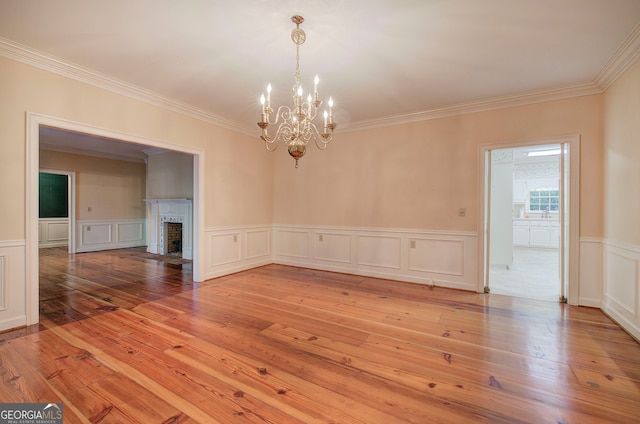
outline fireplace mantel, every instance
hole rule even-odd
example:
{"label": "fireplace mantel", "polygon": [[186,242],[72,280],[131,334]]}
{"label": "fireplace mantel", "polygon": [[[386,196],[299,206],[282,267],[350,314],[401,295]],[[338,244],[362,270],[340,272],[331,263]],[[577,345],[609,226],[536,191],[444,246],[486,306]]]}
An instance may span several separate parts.
{"label": "fireplace mantel", "polygon": [[166,254],[166,249],[164,237],[164,226],[165,222],[182,223],[182,256],[186,259],[193,259],[192,234],[192,201],[189,199],[147,199],[148,233],[148,252],[162,255]]}

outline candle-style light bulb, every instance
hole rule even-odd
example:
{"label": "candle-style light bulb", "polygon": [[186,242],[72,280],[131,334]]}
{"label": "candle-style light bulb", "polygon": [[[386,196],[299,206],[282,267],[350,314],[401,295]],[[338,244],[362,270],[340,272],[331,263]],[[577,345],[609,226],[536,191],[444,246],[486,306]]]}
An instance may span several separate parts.
{"label": "candle-style light bulb", "polygon": [[333,102],[332,97],[330,97],[328,102],[329,110],[329,123],[333,123],[333,117],[332,108],[334,103]]}
{"label": "candle-style light bulb", "polygon": [[323,114],[324,118],[324,127],[326,133],[327,123],[328,113],[326,109],[325,109]]}
{"label": "candle-style light bulb", "polygon": [[270,107],[270,94],[272,90],[272,87],[270,83],[269,83],[267,87],[267,91],[266,106],[267,108]]}
{"label": "candle-style light bulb", "polygon": [[300,86],[299,86],[297,91],[297,95],[300,97],[302,97],[303,91],[302,87]]}
{"label": "candle-style light bulb", "polygon": [[317,74],[314,79],[314,92],[318,93],[317,92],[317,86],[319,82],[319,78]]}

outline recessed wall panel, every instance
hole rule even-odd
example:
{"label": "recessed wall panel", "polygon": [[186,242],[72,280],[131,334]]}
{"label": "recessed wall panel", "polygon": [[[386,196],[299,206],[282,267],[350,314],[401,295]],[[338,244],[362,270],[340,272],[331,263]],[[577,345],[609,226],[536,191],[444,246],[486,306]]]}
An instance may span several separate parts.
{"label": "recessed wall panel", "polygon": [[82,225],[81,229],[82,245],[104,244],[112,242],[111,234],[112,224],[94,224],[90,225],[88,224],[86,225]]}
{"label": "recessed wall panel", "polygon": [[7,274],[8,272],[6,262],[6,255],[0,255],[0,310],[6,310],[7,286],[7,279],[8,281]]}
{"label": "recessed wall panel", "polygon": [[118,224],[118,242],[141,241],[144,237],[144,227],[142,223],[136,223],[130,223]]}
{"label": "recessed wall panel", "polygon": [[249,259],[260,257],[268,256],[270,253],[270,232],[267,230],[260,230],[256,231],[247,231],[246,236],[247,241],[246,252],[246,258]]}
{"label": "recessed wall panel", "polygon": [[401,238],[397,237],[379,236],[364,235],[358,236],[357,263],[360,265],[364,265],[378,267],[399,269],[401,262]]}
{"label": "recessed wall panel", "polygon": [[429,239],[414,238],[410,239],[409,260],[409,270],[414,271],[462,276],[464,273],[464,242],[459,240]]}
{"label": "recessed wall panel", "polygon": [[637,317],[638,315],[637,299],[638,279],[636,267],[636,260],[620,253],[615,251],[609,251],[607,254],[605,287],[607,296],[625,310]]}
{"label": "recessed wall panel", "polygon": [[237,262],[241,260],[240,240],[240,233],[228,233],[224,234],[218,234],[210,235],[209,240],[209,249],[210,255],[209,262],[210,266],[217,266],[234,262]]}
{"label": "recessed wall panel", "polygon": [[288,256],[302,258],[309,258],[309,233],[305,231],[278,231],[278,247],[277,251],[280,256]]}
{"label": "recessed wall panel", "polygon": [[317,233],[314,238],[315,258],[319,260],[346,263],[351,263],[351,236],[347,234]]}

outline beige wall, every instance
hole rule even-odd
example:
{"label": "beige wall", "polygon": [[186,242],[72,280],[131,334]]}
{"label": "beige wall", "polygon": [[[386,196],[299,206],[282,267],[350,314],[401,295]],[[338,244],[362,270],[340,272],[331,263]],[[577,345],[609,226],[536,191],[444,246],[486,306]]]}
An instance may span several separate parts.
{"label": "beige wall", "polygon": [[3,218],[0,222],[0,240],[20,240],[26,238],[25,221],[26,159],[25,123],[28,111],[138,136],[202,150],[205,155],[205,200],[205,226],[268,224],[272,223],[272,157],[262,149],[256,139],[189,117],[4,58],[0,58],[0,142],[0,198],[4,199]]}
{"label": "beige wall", "polygon": [[[593,95],[569,99],[362,131],[335,134],[335,139],[324,152],[311,147],[297,169],[285,150],[276,152],[274,176],[274,222],[278,224],[321,225],[461,231],[477,231],[478,197],[478,151],[481,144],[551,137],[572,134],[581,134],[581,236],[602,237],[603,194],[602,140],[602,95]],[[457,217],[460,206],[466,208],[466,218]]]}
{"label": "beige wall", "polygon": [[40,150],[40,169],[71,171],[76,172],[76,220],[136,219],[146,219],[145,205],[143,201],[145,194],[146,167],[144,163],[138,163],[44,150]]}
{"label": "beige wall", "polygon": [[169,153],[153,154],[148,157],[147,192],[148,199],[193,199],[193,155],[175,152],[167,152]]}
{"label": "beige wall", "polygon": [[604,98],[605,132],[604,154],[605,162],[605,237],[611,241],[636,245],[640,245],[640,86],[640,61],[638,61],[606,91]]}

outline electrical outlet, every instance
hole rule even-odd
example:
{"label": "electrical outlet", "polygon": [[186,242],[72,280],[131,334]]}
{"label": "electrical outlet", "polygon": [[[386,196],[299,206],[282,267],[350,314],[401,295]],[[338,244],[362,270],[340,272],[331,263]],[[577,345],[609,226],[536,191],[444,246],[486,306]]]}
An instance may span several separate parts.
{"label": "electrical outlet", "polygon": [[92,207],[88,207],[87,210],[88,212],[92,212]]}
{"label": "electrical outlet", "polygon": [[321,234],[319,234],[319,238],[318,238],[321,243],[323,240],[323,235]]}
{"label": "electrical outlet", "polygon": [[410,243],[410,248],[416,248],[416,242],[415,240],[411,240]]}
{"label": "electrical outlet", "polygon": [[466,215],[466,208],[459,208],[459,211],[458,216],[461,217],[465,217]]}

